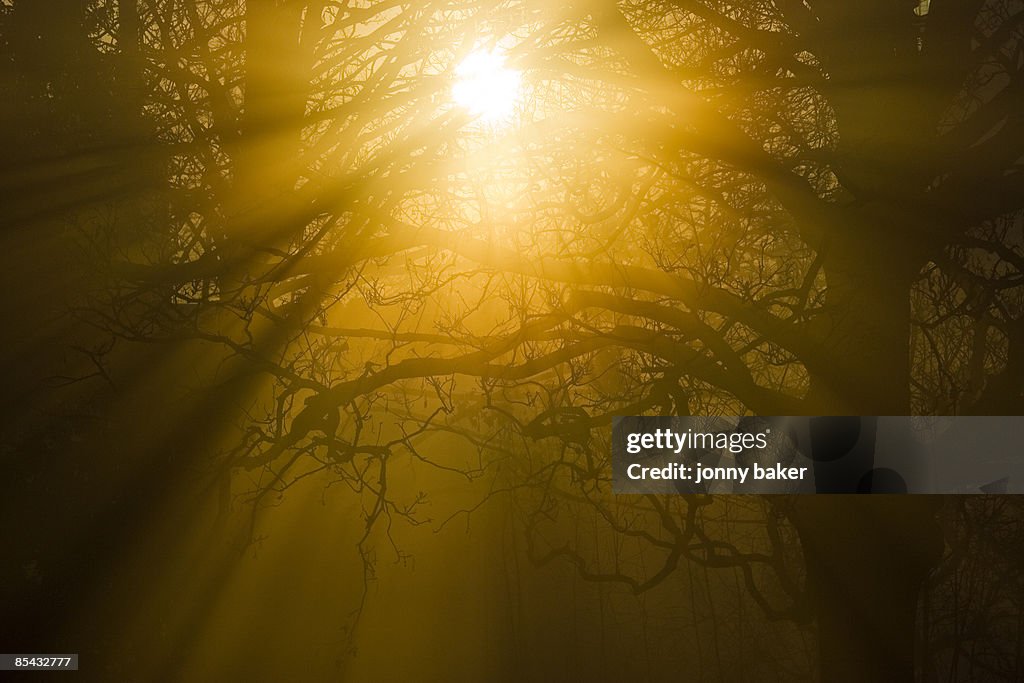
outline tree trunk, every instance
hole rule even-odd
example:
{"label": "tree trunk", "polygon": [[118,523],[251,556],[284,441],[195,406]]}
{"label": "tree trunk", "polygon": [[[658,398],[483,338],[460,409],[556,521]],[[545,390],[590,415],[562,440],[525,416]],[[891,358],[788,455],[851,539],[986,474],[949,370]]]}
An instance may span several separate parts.
{"label": "tree trunk", "polygon": [[[818,625],[821,680],[830,683],[914,681],[914,638],[917,601],[926,576],[942,554],[942,534],[935,518],[935,500],[929,496],[834,495],[799,497],[790,516],[801,539],[807,569],[808,585]],[[807,403],[808,413],[816,415],[905,415],[909,413],[909,339],[910,335],[909,288],[916,269],[912,257],[899,245],[887,244],[878,222],[859,220],[837,230],[826,260],[829,310],[819,331],[825,363],[811,366],[812,386]],[[869,451],[840,457],[856,458],[855,467],[840,471],[847,481],[831,481],[829,491],[855,492],[862,477],[873,467],[874,433],[861,434],[860,449]],[[861,430],[873,431],[874,420],[860,420]]]}
{"label": "tree trunk", "polygon": [[914,680],[914,644],[917,601],[925,579],[943,550],[941,532],[934,517],[935,505],[931,496],[849,496],[807,496],[799,501],[793,519],[801,539],[818,627],[820,680],[830,683],[909,682]]}

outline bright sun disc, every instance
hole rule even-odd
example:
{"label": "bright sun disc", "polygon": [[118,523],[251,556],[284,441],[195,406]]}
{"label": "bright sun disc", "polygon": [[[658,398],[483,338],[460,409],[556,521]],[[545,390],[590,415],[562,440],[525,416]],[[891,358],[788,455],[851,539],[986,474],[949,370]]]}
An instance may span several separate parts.
{"label": "bright sun disc", "polygon": [[521,79],[521,72],[506,67],[504,58],[497,53],[480,51],[469,54],[455,69],[457,80],[453,86],[452,95],[455,102],[474,116],[490,122],[502,120],[511,114],[519,94]]}

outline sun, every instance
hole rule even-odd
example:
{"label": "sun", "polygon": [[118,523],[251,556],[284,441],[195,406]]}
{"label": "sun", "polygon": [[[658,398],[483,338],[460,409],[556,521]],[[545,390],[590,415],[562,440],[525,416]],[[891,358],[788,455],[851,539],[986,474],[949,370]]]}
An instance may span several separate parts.
{"label": "sun", "polygon": [[507,67],[504,56],[492,51],[478,51],[470,54],[456,67],[455,72],[457,79],[452,88],[452,97],[456,104],[464,108],[473,116],[486,122],[494,123],[507,119],[513,112],[520,93],[522,74],[518,71]]}

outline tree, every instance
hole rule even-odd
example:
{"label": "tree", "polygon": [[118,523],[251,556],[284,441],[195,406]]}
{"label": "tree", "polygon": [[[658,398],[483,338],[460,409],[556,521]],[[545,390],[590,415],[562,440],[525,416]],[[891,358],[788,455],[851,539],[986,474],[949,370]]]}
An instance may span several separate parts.
{"label": "tree", "polygon": [[[217,404],[236,403],[245,434],[220,463],[223,468],[266,472],[255,501],[314,471],[330,471],[366,499],[367,542],[394,517],[414,517],[420,498],[397,500],[389,494],[388,463],[397,452],[475,477],[516,462],[505,488],[537,496],[535,510],[549,514],[558,499],[594,509],[613,531],[661,554],[659,569],[640,577],[594,565],[579,547],[538,544],[537,559],[569,558],[586,577],[626,582],[639,592],[669,577],[683,558],[740,569],[757,596],[763,567],[798,594],[776,533],[766,541],[771,553],[724,543],[703,528],[710,502],[700,497],[609,502],[603,432],[613,413],[906,414],[914,412],[1016,412],[1021,406],[1021,162],[1024,127],[1019,111],[1021,14],[1013,3],[765,2],[740,7],[718,2],[565,3],[483,2],[417,4],[264,2],[152,3],[140,19],[153,88],[146,105],[172,155],[168,168],[170,218],[162,229],[120,237],[106,295],[93,307],[96,324],[129,341],[201,341],[217,365]],[[768,520],[785,520],[799,537],[819,631],[825,680],[911,680],[916,595],[943,547],[931,502],[914,498],[809,498],[772,502]],[[453,103],[449,90],[464,57],[499,53],[525,79],[515,117],[486,123]],[[440,458],[425,445],[438,431],[461,435],[469,453]]]}

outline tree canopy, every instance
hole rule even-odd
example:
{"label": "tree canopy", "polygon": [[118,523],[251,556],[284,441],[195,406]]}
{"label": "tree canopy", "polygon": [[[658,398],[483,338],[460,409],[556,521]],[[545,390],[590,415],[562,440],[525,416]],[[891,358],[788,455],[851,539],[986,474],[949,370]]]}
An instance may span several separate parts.
{"label": "tree canopy", "polygon": [[[799,552],[847,515],[871,515],[884,508],[691,496],[617,499],[610,495],[607,438],[612,415],[1010,414],[1024,409],[1024,222],[1023,13],[1013,2],[637,1],[296,2],[292,0],[77,3],[121,100],[137,104],[134,123],[78,159],[105,159],[116,190],[97,196],[83,179],[68,196],[73,209],[105,203],[117,209],[79,227],[95,275],[81,315],[117,343],[164,343],[182,353],[217,420],[205,426],[220,448],[211,466],[258,505],[316,472],[348,485],[362,502],[366,550],[399,517],[416,523],[429,494],[395,481],[388,468],[397,457],[486,484],[486,497],[508,494],[520,502],[535,561],[567,559],[587,578],[623,582],[639,593],[667,579],[684,559],[738,569],[758,603],[774,618],[810,616]],[[893,538],[910,546],[906,567],[930,566],[929,507],[890,501],[886,509],[908,522]],[[591,515],[607,527],[610,553],[559,537],[558,514]],[[729,524],[757,520],[760,532],[733,537]],[[28,22],[32,11],[17,2],[9,16]]]}

